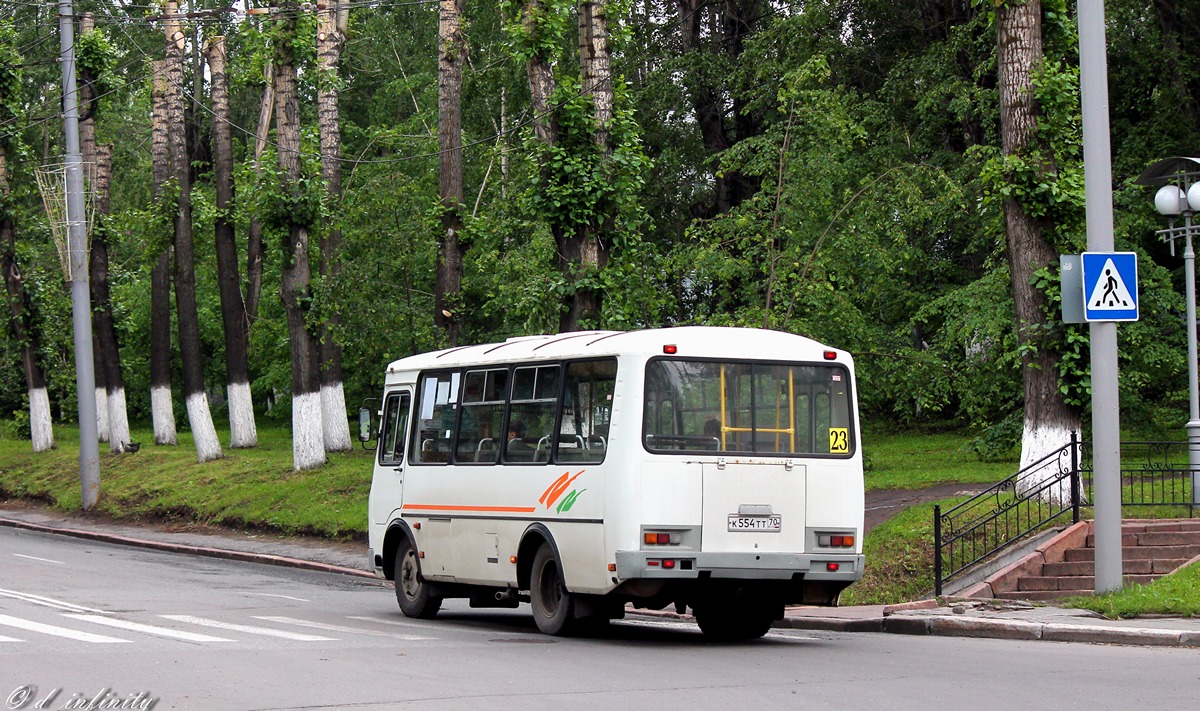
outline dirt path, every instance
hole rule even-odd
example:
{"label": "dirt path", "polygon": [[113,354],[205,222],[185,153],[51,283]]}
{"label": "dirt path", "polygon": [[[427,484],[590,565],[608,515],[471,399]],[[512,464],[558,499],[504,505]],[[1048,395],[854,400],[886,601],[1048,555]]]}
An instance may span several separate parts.
{"label": "dirt path", "polygon": [[876,526],[907,508],[956,496],[969,496],[981,492],[987,486],[978,484],[946,484],[932,487],[914,490],[900,489],[872,490],[866,492],[865,530],[864,535]]}

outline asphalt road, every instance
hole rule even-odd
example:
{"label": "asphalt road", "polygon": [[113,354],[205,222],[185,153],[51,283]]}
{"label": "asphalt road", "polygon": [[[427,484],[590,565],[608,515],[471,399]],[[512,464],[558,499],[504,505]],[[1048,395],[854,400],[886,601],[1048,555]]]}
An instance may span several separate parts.
{"label": "asphalt road", "polygon": [[512,611],[472,610],[456,600],[434,621],[410,621],[399,614],[390,587],[366,579],[136,549],[11,529],[0,529],[0,697],[8,708],[52,708],[263,709],[650,709],[934,709],[940,707],[1062,709],[1190,708],[1200,684],[1200,650],[774,630],[763,640],[733,645],[711,644],[689,623],[632,619],[613,624],[599,637],[559,640],[538,634],[525,608]]}

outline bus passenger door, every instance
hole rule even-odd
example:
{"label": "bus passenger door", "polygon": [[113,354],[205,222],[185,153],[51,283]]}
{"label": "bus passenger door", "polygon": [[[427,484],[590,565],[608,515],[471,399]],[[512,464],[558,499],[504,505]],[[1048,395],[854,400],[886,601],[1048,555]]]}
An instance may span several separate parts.
{"label": "bus passenger door", "polygon": [[385,394],[378,449],[370,496],[371,520],[378,524],[388,524],[394,512],[398,512],[402,505],[404,476],[407,462],[406,447],[412,397],[411,388],[406,386],[389,392]]}

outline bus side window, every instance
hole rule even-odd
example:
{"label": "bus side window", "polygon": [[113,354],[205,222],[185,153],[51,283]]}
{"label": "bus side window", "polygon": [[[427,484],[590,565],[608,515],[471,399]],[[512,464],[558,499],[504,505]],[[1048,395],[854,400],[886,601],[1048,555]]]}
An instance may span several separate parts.
{"label": "bus side window", "polygon": [[468,371],[464,374],[461,417],[458,427],[455,461],[459,463],[496,463],[499,453],[498,441],[503,441],[501,431],[505,400],[508,388],[508,369],[503,369]]}
{"label": "bus side window", "polygon": [[420,449],[413,447],[412,458],[413,463],[449,463],[451,453],[451,444],[457,424],[458,394],[460,376],[459,372],[445,372],[424,375],[421,379],[420,391],[418,397],[419,408],[415,417],[416,423],[415,432],[421,443]]}
{"label": "bus side window", "polygon": [[555,444],[555,460],[562,462],[585,462],[598,463],[604,459],[615,388],[617,361],[611,358],[592,361],[574,362],[567,366],[558,438]]}
{"label": "bus side window", "polygon": [[519,367],[513,371],[512,392],[508,410],[503,459],[507,462],[544,463],[549,460],[550,436],[553,430],[557,415],[561,368],[557,365],[550,365]]}
{"label": "bus side window", "polygon": [[389,394],[385,403],[381,430],[382,434],[382,439],[379,450],[379,462],[383,465],[397,465],[402,463],[404,455],[404,439],[407,427],[410,399],[408,392]]}

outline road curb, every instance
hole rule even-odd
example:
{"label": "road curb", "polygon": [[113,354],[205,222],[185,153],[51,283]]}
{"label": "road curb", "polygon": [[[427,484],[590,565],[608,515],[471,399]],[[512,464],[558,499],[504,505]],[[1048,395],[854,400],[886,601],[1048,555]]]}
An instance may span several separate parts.
{"label": "road curb", "polygon": [[893,615],[885,618],[848,619],[813,617],[790,617],[778,622],[773,626],[781,628],[822,631],[853,632],[879,632],[895,634],[968,637],[1036,641],[1074,642],[1139,646],[1161,646],[1200,647],[1200,632],[1183,631],[1153,628],[1131,628],[1097,625],[1082,625],[1042,622],[1031,622],[990,618],[931,615]]}
{"label": "road curb", "polygon": [[162,551],[257,563],[366,578],[377,579],[373,572],[284,556],[156,541],[100,532],[51,526],[0,517],[0,525],[43,533],[58,534],[83,539]]}

